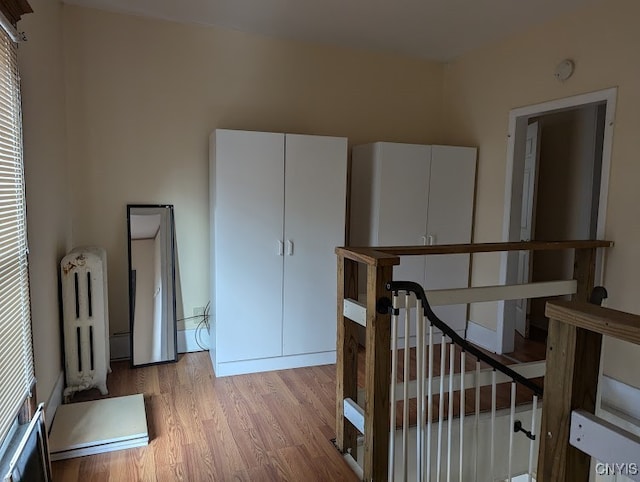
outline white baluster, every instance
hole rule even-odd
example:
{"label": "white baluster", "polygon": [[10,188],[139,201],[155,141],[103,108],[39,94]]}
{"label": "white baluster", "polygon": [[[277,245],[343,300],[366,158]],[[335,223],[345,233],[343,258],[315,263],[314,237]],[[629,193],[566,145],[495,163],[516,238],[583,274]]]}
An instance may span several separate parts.
{"label": "white baluster", "polygon": [[516,382],[512,380],[511,385],[511,401],[510,414],[509,437],[509,443],[508,466],[508,476],[507,480],[511,482],[512,474],[513,445],[514,427],[515,417],[516,395]]}
{"label": "white baluster", "polygon": [[422,300],[418,299],[416,303],[416,372],[417,394],[417,410],[416,451],[416,473],[418,481],[422,480],[423,446],[424,426],[424,374],[423,370],[424,360],[424,316],[422,308]]}
{"label": "white baluster", "polygon": [[459,478],[460,482],[463,482],[463,472],[464,440],[464,431],[465,409],[465,372],[466,354],[464,349],[461,354],[461,366],[460,375],[461,379],[460,400],[460,411],[459,422],[460,426],[459,459]]}
{"label": "white baluster", "polygon": [[444,384],[447,346],[446,338],[443,332],[440,347],[440,372],[439,395],[439,403],[438,426],[437,443],[436,466],[436,481],[440,482],[442,469],[441,459],[442,457],[442,429],[444,417]]}
{"label": "white baluster", "polygon": [[391,403],[390,410],[390,427],[389,450],[389,457],[388,480],[393,482],[395,469],[395,435],[396,413],[396,407],[397,403],[396,396],[397,372],[397,350],[398,338],[397,334],[398,328],[398,301],[398,293],[394,291],[392,300],[393,312],[391,318],[391,375],[390,398]]}
{"label": "white baluster", "polygon": [[411,311],[409,307],[410,305],[410,294],[408,291],[405,296],[405,318],[404,349],[403,392],[403,436],[402,459],[402,480],[406,482],[408,474],[409,426],[409,392],[410,346],[410,315]]}
{"label": "white baluster", "polygon": [[474,431],[474,474],[473,481],[478,482],[478,473],[479,445],[478,447],[479,439],[479,428],[480,406],[480,381],[481,363],[478,358],[476,361],[475,388],[475,408]]}
{"label": "white baluster", "polygon": [[432,387],[433,377],[434,348],[433,343],[433,325],[429,322],[428,349],[428,369],[427,392],[427,423],[426,446],[426,478],[427,482],[431,481],[431,448],[433,405],[433,391]]}
{"label": "white baluster", "polygon": [[492,480],[495,480],[496,476],[495,471],[495,429],[496,407],[496,370],[494,369],[492,373],[492,387],[491,410],[491,433],[490,456],[490,467]]}
{"label": "white baluster", "polygon": [[[529,464],[528,475],[528,481],[532,482],[535,451],[535,440],[532,438],[530,441]],[[531,420],[531,433],[533,437],[536,433],[536,424],[538,396],[534,394],[533,398],[532,407],[533,408]]]}
{"label": "white baluster", "polygon": [[448,413],[447,436],[447,476],[446,478],[447,482],[451,482],[451,472],[452,444],[453,404],[453,394],[454,371],[455,361],[455,343],[450,343],[449,360],[449,381],[448,404]]}

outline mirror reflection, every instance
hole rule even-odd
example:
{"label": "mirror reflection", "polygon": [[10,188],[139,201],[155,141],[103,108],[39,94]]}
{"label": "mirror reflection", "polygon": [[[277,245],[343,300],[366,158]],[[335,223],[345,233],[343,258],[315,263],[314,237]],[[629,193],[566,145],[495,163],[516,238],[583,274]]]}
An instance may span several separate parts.
{"label": "mirror reflection", "polygon": [[174,229],[173,205],[127,205],[127,211],[129,242],[129,289],[130,311],[131,353],[132,366],[147,365],[177,360],[177,346],[175,284]]}

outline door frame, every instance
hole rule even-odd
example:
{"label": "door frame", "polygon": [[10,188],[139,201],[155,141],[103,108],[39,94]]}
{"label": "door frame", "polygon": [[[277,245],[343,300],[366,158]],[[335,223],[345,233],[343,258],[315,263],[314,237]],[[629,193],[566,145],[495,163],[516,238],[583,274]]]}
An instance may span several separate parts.
{"label": "door frame", "polygon": [[[617,86],[602,90],[512,109],[509,114],[503,224],[502,240],[506,242],[511,241],[519,241],[519,217],[511,214],[521,212],[522,192],[522,182],[526,129],[530,118],[581,107],[590,104],[604,102],[606,106],[598,215],[596,235],[597,239],[604,239],[609,186],[610,170],[617,91]],[[514,302],[498,301],[496,343],[495,349],[496,353],[508,353],[513,351],[515,332]],[[517,252],[503,252],[500,261],[499,284],[513,284],[517,275]],[[596,283],[601,283],[603,275],[603,253],[599,248],[596,266]]]}

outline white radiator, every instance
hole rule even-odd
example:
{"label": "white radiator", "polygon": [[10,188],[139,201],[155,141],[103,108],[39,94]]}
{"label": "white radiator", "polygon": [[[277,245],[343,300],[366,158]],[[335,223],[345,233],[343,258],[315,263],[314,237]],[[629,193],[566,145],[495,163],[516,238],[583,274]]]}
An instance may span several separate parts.
{"label": "white radiator", "polygon": [[88,248],[77,248],[70,252],[61,262],[65,362],[66,384],[64,395],[66,400],[74,392],[94,388],[98,388],[103,395],[107,394],[106,377],[110,371],[109,360],[109,342],[106,250],[102,248],[90,247]]}

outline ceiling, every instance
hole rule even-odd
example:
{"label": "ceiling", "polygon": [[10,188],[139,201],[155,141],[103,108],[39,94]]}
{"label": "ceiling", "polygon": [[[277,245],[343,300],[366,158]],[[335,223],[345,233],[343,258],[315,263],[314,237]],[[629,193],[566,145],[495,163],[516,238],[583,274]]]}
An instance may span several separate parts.
{"label": "ceiling", "polygon": [[391,52],[441,61],[447,61],[475,48],[504,38],[511,34],[602,0],[62,0],[67,3],[182,22],[212,25],[271,36],[349,47]]}

